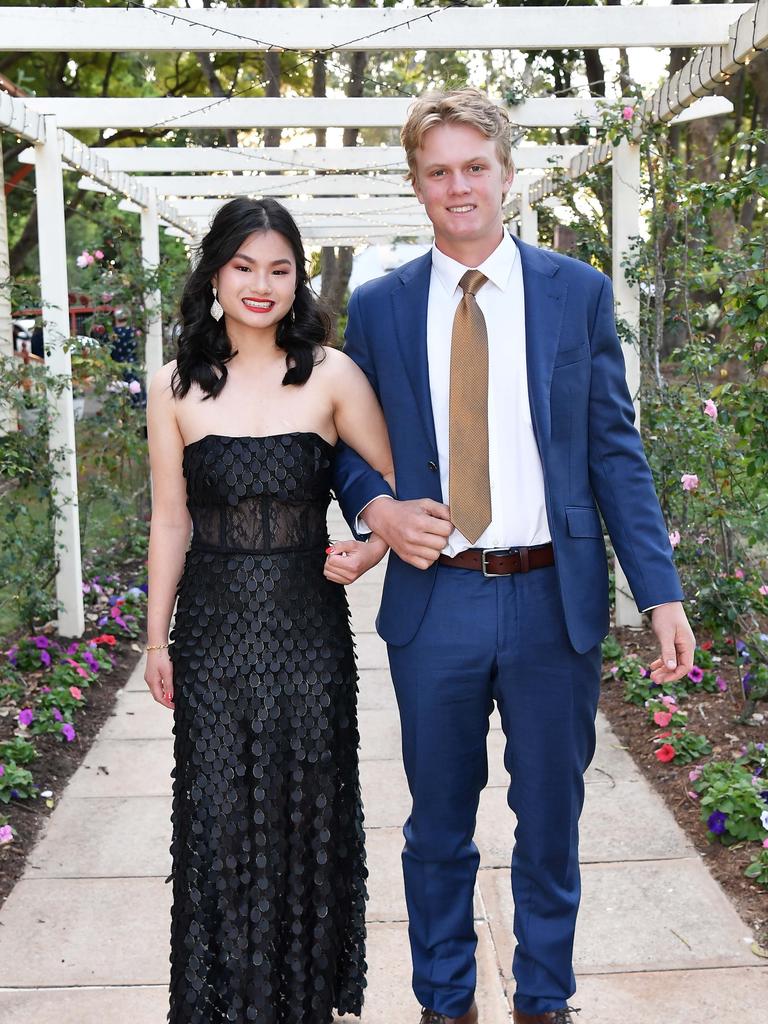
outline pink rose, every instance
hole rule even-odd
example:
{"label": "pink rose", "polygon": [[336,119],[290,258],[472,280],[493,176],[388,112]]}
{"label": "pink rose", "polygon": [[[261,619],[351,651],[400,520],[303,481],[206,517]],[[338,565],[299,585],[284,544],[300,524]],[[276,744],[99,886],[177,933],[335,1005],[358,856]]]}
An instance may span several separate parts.
{"label": "pink rose", "polygon": [[622,118],[626,121],[630,121],[633,117],[635,112],[634,107],[628,105],[623,108],[622,113]]}
{"label": "pink rose", "polygon": [[95,250],[93,255],[96,260],[102,260],[104,257],[104,253],[100,249],[96,249],[98,250]]}
{"label": "pink rose", "polygon": [[705,402],[703,411],[705,415],[709,416],[714,421],[716,421],[718,416],[718,410],[714,400],[709,399]]}
{"label": "pink rose", "polygon": [[680,479],[682,486],[685,491],[692,491],[698,488],[699,484],[699,477],[695,474],[683,473]]}

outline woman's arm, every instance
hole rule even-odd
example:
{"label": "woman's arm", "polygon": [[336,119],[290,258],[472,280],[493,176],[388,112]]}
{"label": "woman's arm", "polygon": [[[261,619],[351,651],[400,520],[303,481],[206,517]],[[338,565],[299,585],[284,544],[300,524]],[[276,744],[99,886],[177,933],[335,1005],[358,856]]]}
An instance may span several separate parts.
{"label": "woman's arm", "polygon": [[[334,402],[333,409],[334,421],[339,437],[385,479],[390,488],[395,492],[395,481],[392,455],[385,420],[377,398],[363,371],[348,357],[341,353],[334,352]],[[336,544],[329,549],[325,570],[326,577],[334,582],[348,585],[382,559],[388,550],[388,545],[379,537],[372,535],[367,542],[345,541]]]}
{"label": "woman's arm", "polygon": [[385,419],[377,398],[363,371],[347,355],[333,350],[334,368],[333,415],[336,428],[340,438],[363,458],[371,468],[379,472],[394,491],[395,482],[393,461]]}
{"label": "woman's arm", "polygon": [[148,399],[148,435],[153,491],[148,567],[148,601],[147,646],[158,648],[148,651],[145,679],[155,700],[167,707],[173,707],[173,672],[167,646],[168,636],[178,582],[181,576],[191,529],[190,517],[186,505],[186,488],[182,468],[184,444],[176,421],[175,403],[170,386],[173,363],[161,369],[152,381]]}

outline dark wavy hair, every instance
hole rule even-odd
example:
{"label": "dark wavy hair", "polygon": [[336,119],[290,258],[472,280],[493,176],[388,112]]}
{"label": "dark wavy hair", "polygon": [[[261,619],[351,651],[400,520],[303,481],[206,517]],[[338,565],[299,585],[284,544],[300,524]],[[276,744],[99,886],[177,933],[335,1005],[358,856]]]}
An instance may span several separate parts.
{"label": "dark wavy hair", "polygon": [[275,344],[286,352],[287,371],[281,382],[285,385],[306,383],[330,332],[330,321],[310,287],[303,244],[298,227],[286,208],[272,198],[257,199],[237,197],[220,208],[198,250],[198,261],[186,281],[180,303],[180,331],[177,350],[177,364],[171,381],[174,397],[183,398],[195,382],[205,393],[205,398],[215,398],[224,387],[227,377],[227,364],[236,354],[226,333],[223,318],[218,322],[209,314],[213,299],[211,279],[236,253],[247,237],[256,232],[276,231],[284,237],[293,250],[297,275],[295,297],[290,311],[278,324]]}

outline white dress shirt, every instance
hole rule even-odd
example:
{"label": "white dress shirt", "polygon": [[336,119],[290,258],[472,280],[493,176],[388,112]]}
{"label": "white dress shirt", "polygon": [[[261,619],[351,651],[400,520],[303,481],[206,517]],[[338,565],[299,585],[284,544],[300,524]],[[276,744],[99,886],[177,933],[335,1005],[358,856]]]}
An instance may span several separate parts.
{"label": "white dress shirt", "polygon": [[[492,508],[492,522],[473,546],[457,529],[449,537],[444,553],[452,556],[471,547],[488,548],[539,545],[551,540],[546,514],[543,472],[532,424],[527,379],[524,290],[521,263],[517,246],[506,231],[494,252],[477,269],[489,279],[475,296],[486,321],[489,348],[489,467]],[[449,401],[451,340],[455,313],[463,295],[459,283],[468,268],[433,247],[427,323],[427,341],[430,388],[443,501],[449,504]]]}

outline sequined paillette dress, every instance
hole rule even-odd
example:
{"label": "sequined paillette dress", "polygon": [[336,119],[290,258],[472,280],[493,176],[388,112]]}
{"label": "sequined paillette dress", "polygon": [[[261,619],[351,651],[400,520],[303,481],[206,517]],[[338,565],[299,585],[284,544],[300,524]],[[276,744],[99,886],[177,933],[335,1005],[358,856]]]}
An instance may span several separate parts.
{"label": "sequined paillette dress", "polygon": [[171,1024],[328,1024],[334,1007],[341,1013],[360,1013],[365,972],[364,943],[365,867],[357,759],[356,676],[345,590],[322,577],[333,448],[316,433],[237,438],[210,435],[184,449],[184,470],[194,534],[179,589],[172,650],[175,679],[175,753],[172,856],[171,1003]]}

